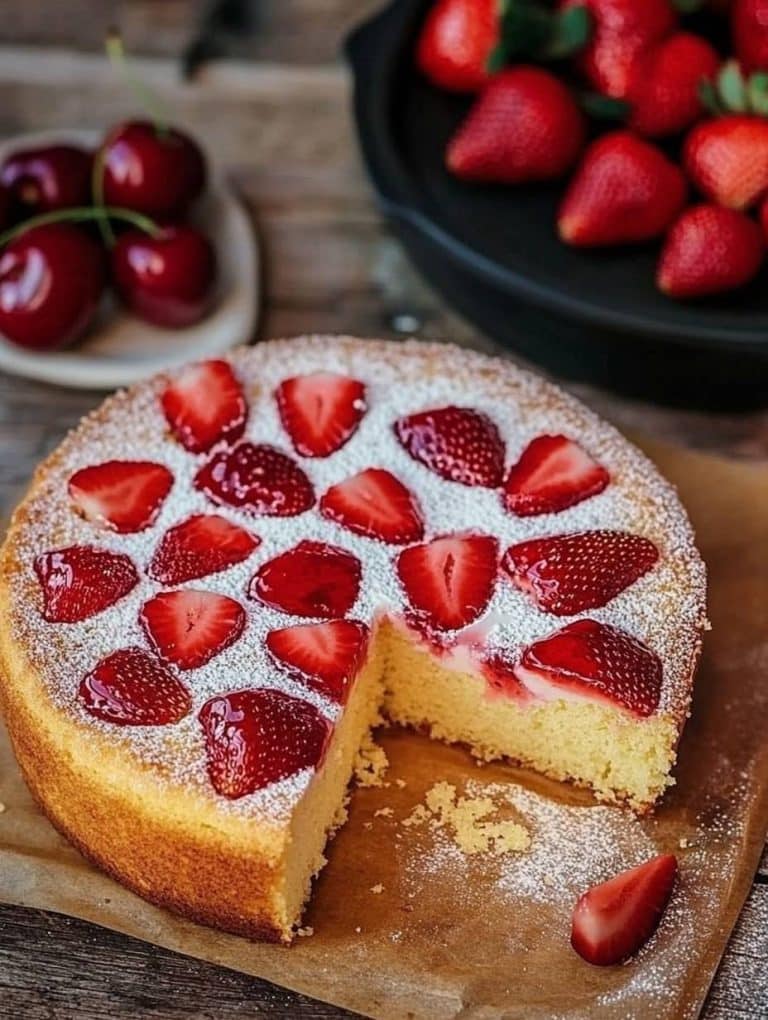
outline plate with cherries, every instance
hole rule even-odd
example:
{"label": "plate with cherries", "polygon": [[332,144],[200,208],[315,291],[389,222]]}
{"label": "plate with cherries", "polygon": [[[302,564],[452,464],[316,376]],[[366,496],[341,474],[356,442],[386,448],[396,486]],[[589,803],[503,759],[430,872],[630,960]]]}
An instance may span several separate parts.
{"label": "plate with cherries", "polygon": [[129,384],[167,367],[219,352],[253,338],[259,313],[259,247],[250,217],[220,172],[209,166],[201,146],[186,131],[155,121],[131,118],[102,133],[86,129],[38,132],[0,141],[0,369],[37,380],[80,388],[111,388]]}

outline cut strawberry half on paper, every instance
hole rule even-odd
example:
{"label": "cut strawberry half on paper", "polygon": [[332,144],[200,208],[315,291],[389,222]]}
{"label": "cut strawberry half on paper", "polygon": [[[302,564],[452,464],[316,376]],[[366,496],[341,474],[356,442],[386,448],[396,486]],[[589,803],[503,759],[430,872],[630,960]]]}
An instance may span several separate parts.
{"label": "cut strawberry half on paper", "polygon": [[249,595],[267,606],[294,615],[312,618],[341,618],[347,614],[357,599],[361,576],[361,565],[357,558],[341,548],[322,542],[304,540],[294,547],[262,565],[253,578],[249,587]]}
{"label": "cut strawberry half on paper", "polygon": [[299,625],[271,631],[267,634],[266,645],[273,658],[295,679],[328,698],[342,704],[346,702],[353,681],[365,658],[369,634],[368,627],[362,623],[350,620],[333,620],[323,623]]}
{"label": "cut strawberry half on paper", "polygon": [[144,604],[140,614],[140,621],[152,646],[161,657],[184,670],[197,668],[205,664],[239,638],[245,626],[246,616],[244,609],[236,600],[215,592],[200,590],[181,590],[170,592],[161,592]]}
{"label": "cut strawberry half on paper", "polygon": [[610,477],[606,469],[591,457],[579,444],[563,435],[543,435],[534,439],[523,452],[519,460],[509,471],[504,486],[503,501],[507,510],[519,517],[559,512],[601,492],[609,483]]}
{"label": "cut strawberry half on paper", "polygon": [[451,630],[463,627],[477,619],[486,608],[493,592],[497,571],[498,547],[496,539],[478,534],[469,533],[442,536],[424,544],[411,547],[400,553],[397,562],[397,572],[414,614],[429,627],[438,630]]}
{"label": "cut strawberry half on paper", "polygon": [[139,575],[131,559],[126,555],[92,547],[79,545],[43,553],[34,560],[34,569],[43,592],[43,618],[49,622],[80,622],[106,609],[131,591],[139,581]]}
{"label": "cut strawberry half on paper", "polygon": [[320,512],[327,518],[358,534],[392,544],[403,544],[420,540],[424,532],[423,517],[415,496],[391,472],[378,468],[370,468],[329,488],[320,501]]}
{"label": "cut strawberry half on paper", "polygon": [[505,447],[498,428],[486,414],[467,408],[449,406],[403,417],[395,422],[393,428],[400,443],[412,457],[443,478],[469,486],[497,487],[502,483],[504,469]]}
{"label": "cut strawberry half on paper", "polygon": [[578,901],[573,912],[571,942],[574,949],[588,963],[599,966],[619,964],[635,954],[653,935],[670,900],[678,870],[676,856],[669,854],[661,854],[644,863],[589,889]]}
{"label": "cut strawberry half on paper", "polygon": [[222,571],[246,559],[260,545],[260,539],[237,525],[218,515],[195,515],[168,530],[163,537],[149,565],[147,572],[151,578],[163,584],[174,585]]}
{"label": "cut strawberry half on paper", "polygon": [[589,619],[581,619],[530,645],[524,651],[516,671],[519,679],[533,694],[547,700],[562,698],[588,698],[620,707],[639,717],[651,716],[658,707],[661,693],[663,669],[659,657],[637,638],[615,627]]}
{"label": "cut strawberry half on paper", "polygon": [[532,539],[512,546],[503,558],[502,566],[516,587],[527,593],[539,609],[557,615],[571,615],[605,605],[650,570],[658,561],[658,549],[649,539],[626,532],[597,530]]}
{"label": "cut strawberry half on paper", "polygon": [[307,769],[315,769],[322,762],[332,731],[332,725],[312,704],[276,689],[256,689],[241,691],[210,699],[202,708],[198,717],[203,730],[208,761],[208,771],[212,784],[218,793],[230,799],[237,799]]}
{"label": "cut strawberry half on paper", "polygon": [[366,410],[365,386],[359,381],[344,375],[325,372],[318,372],[286,379],[276,390],[276,398],[282,423],[297,453],[305,457],[326,457],[343,446],[356,430]]}
{"label": "cut strawberry half on paper", "polygon": [[178,722],[188,714],[192,706],[192,700],[188,690],[167,665],[153,655],[139,648],[130,648],[114,652],[103,659],[80,683],[79,699],[89,713],[104,721],[121,725],[156,726]]}
{"label": "cut strawberry half on paper", "polygon": [[206,452],[219,442],[233,442],[243,434],[247,418],[247,407],[242,388],[229,363],[223,360],[210,360],[188,365],[171,379],[160,397],[164,414],[175,436],[186,449],[193,453]]}
{"label": "cut strawberry half on paper", "polygon": [[310,479],[293,459],[274,447],[264,444],[258,445],[243,440],[235,446],[219,450],[213,454],[196,475],[194,484],[215,504],[235,507],[254,516],[295,516],[311,508],[316,500]]}
{"label": "cut strawberry half on paper", "polygon": [[72,475],[68,484],[69,497],[87,520],[120,533],[130,533],[142,531],[154,522],[173,484],[173,475],[164,465],[150,462],[113,460],[81,469]]}

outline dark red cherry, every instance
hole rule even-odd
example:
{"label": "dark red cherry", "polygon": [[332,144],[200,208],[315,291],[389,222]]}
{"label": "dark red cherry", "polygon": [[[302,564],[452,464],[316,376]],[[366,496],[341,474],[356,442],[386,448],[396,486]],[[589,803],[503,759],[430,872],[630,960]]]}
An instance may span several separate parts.
{"label": "dark red cherry", "polygon": [[210,308],[216,274],[216,257],[212,245],[202,233],[190,226],[165,227],[157,238],[139,230],[130,230],[120,236],[112,252],[112,274],[116,289],[127,306],[141,318],[161,326],[184,327],[201,319]]}
{"label": "dark red cherry", "polygon": [[76,146],[60,144],[15,152],[5,160],[0,171],[0,183],[8,189],[17,213],[27,216],[75,206],[90,205],[91,196],[92,154]]}
{"label": "dark red cherry", "polygon": [[80,229],[68,223],[55,223],[31,228],[18,235],[0,254],[0,333],[19,346],[39,350],[49,350],[63,347],[75,340],[85,332],[96,313],[104,287],[106,272],[103,252],[97,243]]}
{"label": "dark red cherry", "polygon": [[198,144],[187,135],[175,129],[160,129],[150,122],[136,120],[118,125],[109,133],[102,146],[101,155],[103,163],[103,193],[106,204],[136,210],[154,218],[175,219],[181,216],[204,189],[206,178],[205,158]]}

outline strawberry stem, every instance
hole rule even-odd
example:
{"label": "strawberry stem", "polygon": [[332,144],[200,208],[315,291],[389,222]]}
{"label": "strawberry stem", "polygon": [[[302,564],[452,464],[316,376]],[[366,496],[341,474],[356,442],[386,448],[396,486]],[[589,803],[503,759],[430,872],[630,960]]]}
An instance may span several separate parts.
{"label": "strawberry stem", "polygon": [[156,95],[137,77],[132,73],[126,60],[123,42],[120,32],[115,28],[110,28],[107,33],[105,41],[105,47],[107,55],[113,67],[119,75],[134,92],[140,104],[150,117],[159,136],[165,136],[168,132],[168,120]]}
{"label": "strawberry stem", "polygon": [[59,223],[78,223],[92,221],[103,222],[105,217],[127,222],[153,237],[162,236],[162,229],[155,221],[144,215],[129,209],[105,206],[97,207],[83,206],[56,210],[33,217],[0,233],[0,248],[4,246],[30,229],[42,226]]}

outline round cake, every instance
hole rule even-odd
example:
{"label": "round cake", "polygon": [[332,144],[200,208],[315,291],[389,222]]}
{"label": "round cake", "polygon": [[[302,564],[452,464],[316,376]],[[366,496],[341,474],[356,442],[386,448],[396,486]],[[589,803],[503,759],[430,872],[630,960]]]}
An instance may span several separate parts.
{"label": "round cake", "polygon": [[448,345],[318,336],[258,344],[118,392],[81,423],[40,468],[15,514],[3,549],[0,701],[19,763],[34,795],[51,820],[84,854],[137,893],[190,918],[254,937],[290,942],[332,829],[342,823],[348,787],[360,748],[381,720],[417,727],[485,758],[507,758],[642,813],[651,809],[668,785],[689,703],[705,618],[705,573],[685,510],[650,461],[610,426],[554,386],[514,365]]}

